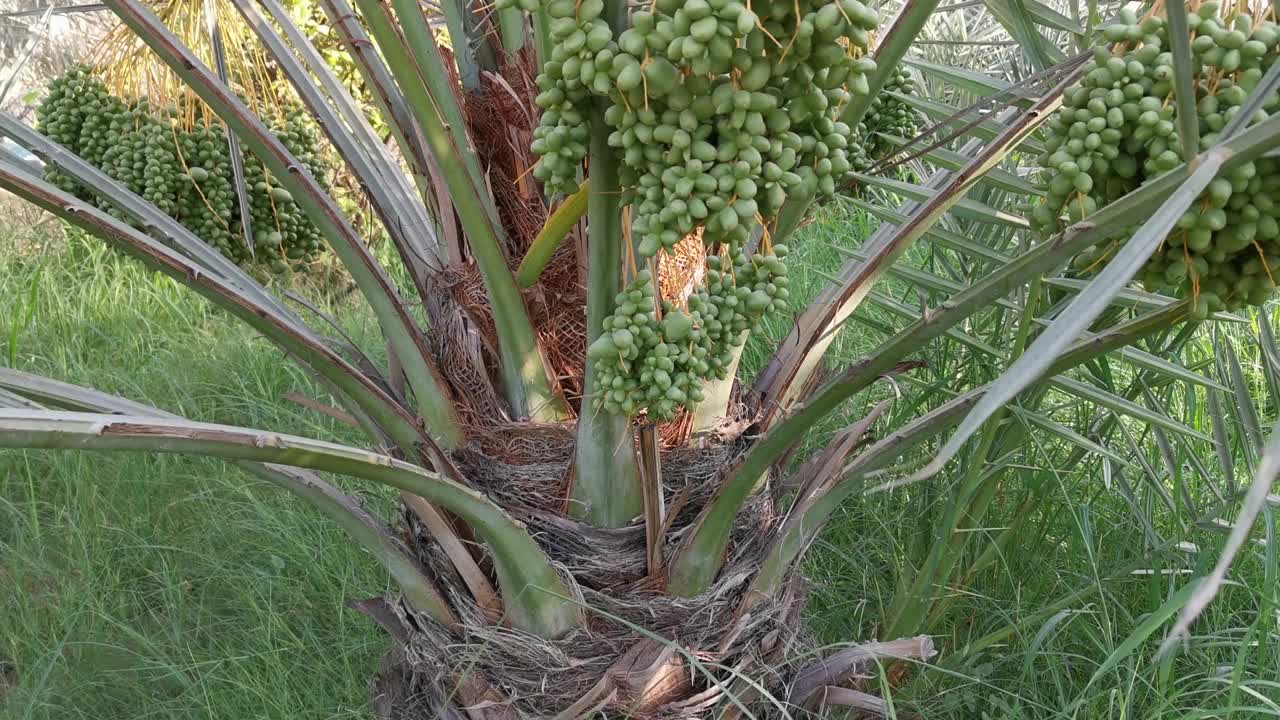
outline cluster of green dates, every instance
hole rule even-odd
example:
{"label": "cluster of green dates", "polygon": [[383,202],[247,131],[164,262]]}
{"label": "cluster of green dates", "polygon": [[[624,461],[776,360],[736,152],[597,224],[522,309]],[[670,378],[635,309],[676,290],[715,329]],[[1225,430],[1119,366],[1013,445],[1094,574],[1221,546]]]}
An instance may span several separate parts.
{"label": "cluster of green dates", "polygon": [[603,118],[630,212],[634,252],[642,264],[698,231],[708,250],[707,282],[682,307],[658,308],[652,290],[642,290],[647,271],[636,273],[592,348],[598,401],[611,413],[665,419],[700,400],[699,384],[726,373],[734,346],[767,315],[787,308],[784,246],[749,254],[752,231],[771,222],[789,196],[831,195],[847,171],[865,165],[861,136],[838,118],[853,96],[869,92],[868,75],[877,67],[866,51],[879,16],[860,0],[656,0],[640,5],[618,23],[627,29],[615,34],[601,0],[500,0],[499,5],[546,11],[553,50],[537,79],[542,117],[531,149],[541,157],[534,172],[551,194],[576,190],[596,118]]}
{"label": "cluster of green dates", "polygon": [[[1079,221],[1185,160],[1176,109],[1173,61],[1166,20],[1156,14],[1141,20],[1125,9],[1118,23],[1108,26],[1080,84],[1066,91],[1063,106],[1047,123],[1046,153],[1040,159],[1044,199],[1033,208],[1032,224],[1047,235],[1059,231],[1067,221]],[[1280,269],[1280,161],[1270,156],[1239,166],[1217,178],[1182,217],[1139,275],[1146,289],[1195,298],[1194,317],[1203,318],[1210,312],[1263,304],[1272,296]],[[1212,146],[1280,55],[1280,29],[1272,20],[1259,20],[1210,0],[1188,15],[1200,151]],[[1073,260],[1073,268],[1082,275],[1095,274],[1126,240],[1122,238],[1088,248]],[[1280,93],[1272,93],[1246,125],[1258,123],[1280,109]]]}
{"label": "cluster of green dates", "polygon": [[605,117],[614,130],[608,142],[621,153],[623,183],[633,191],[634,231],[641,257],[672,247],[695,228],[703,228],[703,239],[714,252],[727,243],[732,256],[758,221],[770,222],[791,193],[833,194],[838,180],[851,169],[848,149],[857,139],[848,125],[839,121],[839,110],[850,100],[850,92],[865,91],[875,62],[863,54],[878,17],[858,0],[831,2],[753,2],[750,7],[732,0],[657,1],[652,10],[633,12],[631,27],[618,37],[619,53],[612,65],[619,72]]}
{"label": "cluster of green dates", "polygon": [[717,254],[708,258],[706,284],[690,296],[687,309],[676,307],[670,300],[661,300],[662,316],[655,314],[654,282],[649,270],[640,271],[616,298],[617,312],[605,319],[602,333],[587,351],[593,360],[600,403],[611,414],[632,416],[644,409],[653,420],[673,419],[680,408],[703,401],[703,384],[708,377],[726,378],[733,363],[733,349],[742,346],[748,333],[766,313],[779,311],[786,306],[788,279],[783,261],[788,247],[779,243],[766,254],[758,253],[749,258],[740,251],[732,264]]}
{"label": "cluster of green dates", "polygon": [[[868,166],[888,154],[892,153],[897,146],[883,136],[890,136],[905,139],[914,139],[919,131],[919,115],[912,107],[898,96],[912,96],[918,94],[917,84],[905,67],[900,66],[887,77],[882,91],[872,98],[862,124],[866,139],[863,149],[868,160]],[[854,162],[855,169],[860,169],[859,164]]]}
{"label": "cluster of green dates", "polygon": [[[154,107],[146,97],[131,103],[111,93],[92,72],[81,66],[51,81],[45,98],[37,110],[37,129],[129,188],[234,261],[245,264],[251,259],[244,243],[225,128],[216,124],[183,127],[177,109]],[[243,154],[256,260],[277,273],[287,272],[291,266],[301,270],[324,249],[323,238],[290,196],[252,154]],[[323,182],[327,169],[318,152],[318,138],[305,113],[291,112],[272,130],[308,170]],[[98,197],[52,166],[46,169],[47,180],[119,217],[119,213],[106,199]]]}

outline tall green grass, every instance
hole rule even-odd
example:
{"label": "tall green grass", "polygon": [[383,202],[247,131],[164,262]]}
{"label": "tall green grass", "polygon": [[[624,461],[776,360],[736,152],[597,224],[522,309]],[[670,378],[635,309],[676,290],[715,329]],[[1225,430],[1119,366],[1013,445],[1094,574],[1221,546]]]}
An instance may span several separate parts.
{"label": "tall green grass", "polygon": [[[0,657],[17,686],[0,688],[0,718],[365,718],[368,679],[385,644],[366,618],[342,606],[346,600],[380,594],[389,586],[377,566],[298,500],[252,479],[228,464],[205,460],[116,454],[0,452]],[[279,399],[284,392],[311,389],[308,379],[277,350],[172,281],[102,249],[99,242],[74,239],[19,253],[15,241],[0,239],[0,286],[4,323],[20,322],[6,350],[20,368],[122,394],[201,420],[271,427],[316,437],[354,436],[339,425]],[[389,498],[370,495],[369,501],[389,509]]]}
{"label": "tall green grass", "polygon": [[[368,681],[386,644],[380,632],[343,602],[387,591],[388,579],[335,529],[294,500],[224,464],[180,457],[0,452],[0,718],[365,718]],[[947,593],[953,603],[931,628],[941,652],[934,667],[886,667],[868,680],[870,690],[892,697],[897,717],[956,718],[1280,718],[1280,585],[1274,543],[1250,546],[1225,591],[1196,625],[1196,638],[1168,663],[1152,660],[1162,629],[1160,610],[1180,587],[1214,561],[1222,534],[1203,529],[1175,562],[1145,567],[1151,574],[1113,576],[1146,547],[1148,531],[1092,456],[1073,467],[1032,466],[1016,469],[973,546],[981,550],[1012,518],[1020,494],[1032,483],[1048,483],[1047,499],[995,564]],[[179,286],[74,236],[65,240],[0,237],[0,362],[135,398],[191,417],[357,441],[345,427],[280,399],[285,392],[324,393],[268,344]],[[843,508],[809,560],[812,628],[822,640],[870,639],[941,517],[949,478],[895,492],[855,498]],[[793,288],[799,302],[811,297],[874,226],[865,216],[833,210],[823,214],[795,245]],[[928,367],[900,380],[902,397],[889,412],[914,415],[913,399],[939,390],[958,372],[981,374],[984,368],[959,365],[948,344],[933,344]],[[1124,468],[1139,511],[1155,532],[1172,537],[1187,520],[1139,470]],[[868,305],[832,348],[832,366],[872,348],[895,319]],[[1236,345],[1266,424],[1276,416],[1257,353],[1242,330],[1221,335]],[[750,374],[790,326],[777,320],[749,344],[743,361]],[[342,299],[326,306],[357,336],[373,331],[370,314]],[[1010,639],[974,656],[962,656],[966,642],[1014,624]],[[845,424],[896,389],[882,382],[846,407]],[[1127,424],[1147,462],[1160,466],[1158,447],[1148,430]],[[1207,433],[1206,409],[1174,393],[1178,413]],[[1097,589],[1092,597],[1045,616],[1043,611],[1081,588]],[[913,289],[890,282],[883,290],[904,304],[919,305]],[[368,502],[391,517],[393,498],[363,491]],[[836,417],[807,441],[815,447],[842,425]],[[1207,336],[1189,351],[1208,358],[1213,349]],[[920,247],[911,260],[928,266],[929,248]],[[1216,471],[1217,459],[1208,454],[1200,464]]]}
{"label": "tall green grass", "polygon": [[[940,592],[951,604],[928,628],[941,652],[934,667],[891,667],[883,685],[872,679],[870,689],[896,697],[895,706],[927,718],[1183,719],[1280,717],[1280,564],[1273,515],[1231,573],[1232,583],[1201,617],[1182,652],[1156,663],[1154,653],[1178,609],[1169,599],[1215,563],[1227,527],[1185,529],[1190,520],[1180,490],[1203,498],[1208,482],[1223,483],[1218,461],[1209,444],[1185,445],[1128,420],[1117,438],[1132,437],[1138,452],[1116,448],[1132,464],[1105,469],[1093,454],[1073,466],[1031,463],[1008,471],[994,510],[970,540],[970,561],[1016,518],[1019,503],[1032,486],[1047,485],[1045,499],[993,565]],[[850,500],[828,527],[807,563],[812,586],[809,622],[820,638],[831,643],[874,637],[891,600],[913,577],[944,514],[955,476]],[[828,210],[796,245],[796,294],[808,301],[874,225],[864,215]],[[1279,398],[1268,385],[1257,337],[1257,322],[1277,323],[1274,304],[1244,323],[1201,328],[1184,352],[1183,361],[1212,360],[1215,346],[1230,345],[1241,358],[1250,402],[1256,404],[1264,433],[1276,421]],[[903,396],[889,409],[885,427],[896,427],[918,412],[917,397],[945,395],[961,376],[985,382],[993,371],[948,343],[934,342],[923,357],[930,366],[898,379]],[[870,303],[861,308],[833,351],[828,366],[857,358],[901,322]],[[1160,409],[1206,435],[1212,434],[1204,394],[1176,385]],[[820,447],[837,428],[865,415],[873,403],[896,392],[884,381],[808,440],[808,447]],[[1082,427],[1100,412],[1051,394],[1044,405],[1048,415],[1072,427]],[[1242,430],[1230,415],[1236,482],[1247,486],[1250,477]],[[945,274],[945,258],[923,243],[904,262]],[[921,304],[914,287],[889,279],[879,290],[907,306]],[[1013,627],[1008,640],[974,655],[961,654],[969,642]],[[1180,546],[1163,560],[1144,561],[1153,533]],[[760,363],[772,339],[755,338],[743,365]],[[1046,446],[1030,456],[1049,460],[1054,439],[1038,432],[1030,443]],[[1127,368],[1113,363],[1111,380],[1118,389],[1133,378]],[[1048,614],[1044,611],[1084,589],[1092,596]],[[1167,469],[1160,442],[1166,442],[1177,474]],[[1132,487],[1133,505],[1122,496],[1121,479]],[[769,328],[774,339],[790,328],[785,323]],[[925,296],[931,306],[945,298]],[[1117,572],[1138,563],[1137,572]]]}

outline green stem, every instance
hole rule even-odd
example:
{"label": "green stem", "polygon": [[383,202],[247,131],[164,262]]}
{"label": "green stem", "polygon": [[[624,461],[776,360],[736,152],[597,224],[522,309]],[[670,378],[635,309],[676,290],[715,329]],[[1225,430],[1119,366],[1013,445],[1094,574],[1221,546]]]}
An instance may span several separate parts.
{"label": "green stem", "polygon": [[[442,117],[461,161],[467,168],[477,188],[484,188],[484,174],[471,143],[466,117],[458,98],[453,80],[441,57],[435,38],[426,20],[418,0],[391,0],[395,10],[394,19],[380,0],[356,0],[385,57],[388,52],[388,45],[394,45],[394,52],[408,54],[407,64],[418,71],[410,75],[397,71],[395,75],[403,90],[406,85],[424,89],[424,93],[405,93],[416,115],[437,114]],[[497,218],[496,209],[488,192],[480,192],[493,219]]]}
{"label": "green stem", "polygon": [[469,3],[462,0],[443,0],[440,5],[445,17],[461,85],[466,92],[481,89],[480,72],[481,68],[495,72],[499,69],[491,47],[476,28],[477,18],[472,14]]}
{"label": "green stem", "polygon": [[520,264],[516,274],[516,281],[520,288],[527,289],[535,285],[557,250],[571,231],[587,212],[590,192],[590,178],[582,182],[578,190],[568,196],[554,212],[548,217],[539,233],[530,246]]}
{"label": "green stem", "polygon": [[515,55],[524,47],[525,37],[525,31],[524,14],[517,8],[508,8],[497,11],[497,22],[502,41],[504,51],[510,55]]}
{"label": "green stem", "polygon": [[[440,59],[428,29],[425,41],[430,47],[415,47],[417,58],[410,54],[377,0],[358,0],[370,29],[421,125],[429,147],[436,160],[482,276],[493,309],[507,400],[516,414],[540,421],[562,421],[569,413],[563,398],[558,394],[540,350],[528,312],[507,263],[500,240],[500,227],[494,220],[490,196],[484,188],[473,154],[462,152],[467,148],[465,130],[451,130],[451,109],[457,107],[451,86],[428,88],[425,75],[434,78]],[[411,39],[416,36],[409,22],[406,29]],[[428,66],[426,72],[420,67],[419,58]]]}
{"label": "green stem", "polygon": [[[588,356],[585,367],[584,390],[576,450],[576,475],[573,487],[571,513],[599,527],[621,527],[633,521],[643,510],[642,484],[628,417],[610,415],[596,401],[597,394],[595,360]],[[604,320],[615,310],[615,297],[621,289],[623,237],[622,224],[622,199],[616,153],[607,143],[608,131],[603,118],[603,108],[598,103],[591,117],[590,174],[590,192],[587,199],[589,224],[588,244],[587,343],[588,347],[602,332]]]}
{"label": "green stem", "polygon": [[[355,12],[346,0],[319,0],[332,27],[336,31],[358,70],[363,81],[383,118],[386,122],[412,177],[420,198],[432,198],[434,193],[429,176],[430,160],[420,128],[409,110],[406,99],[398,88]],[[440,220],[436,208],[428,201],[427,206],[438,226]]]}

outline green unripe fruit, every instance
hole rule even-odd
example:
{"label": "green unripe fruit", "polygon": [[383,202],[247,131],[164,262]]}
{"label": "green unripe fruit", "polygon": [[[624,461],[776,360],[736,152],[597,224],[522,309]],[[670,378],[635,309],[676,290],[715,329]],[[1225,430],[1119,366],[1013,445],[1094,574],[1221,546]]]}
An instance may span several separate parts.
{"label": "green unripe fruit", "polygon": [[647,93],[653,97],[661,97],[670,93],[675,87],[679,81],[680,75],[676,67],[664,58],[659,57],[651,59],[650,63],[644,68],[644,77],[647,82],[646,87]]}
{"label": "green unripe fruit", "polygon": [[601,360],[617,355],[617,348],[610,333],[604,333],[592,343],[587,352],[588,357],[595,360]]}
{"label": "green unripe fruit", "polygon": [[688,338],[693,326],[693,321],[691,317],[682,311],[676,310],[666,315],[663,321],[663,335],[668,341],[677,343],[682,342]]}

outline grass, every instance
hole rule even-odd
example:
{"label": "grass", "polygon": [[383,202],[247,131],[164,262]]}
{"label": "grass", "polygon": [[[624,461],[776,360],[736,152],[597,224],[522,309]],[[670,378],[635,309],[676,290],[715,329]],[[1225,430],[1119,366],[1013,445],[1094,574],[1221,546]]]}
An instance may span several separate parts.
{"label": "grass", "polygon": [[[343,602],[386,592],[388,579],[336,530],[295,500],[219,462],[171,457],[5,451],[0,463],[0,718],[366,718],[367,683],[386,644],[380,632]],[[1195,642],[1167,664],[1152,661],[1160,626],[1143,638],[1144,624],[1186,580],[1185,570],[1202,571],[1216,556],[1220,534],[1206,531],[1192,537],[1199,549],[1149,575],[1110,576],[1147,545],[1129,506],[1100,480],[1097,461],[1072,468],[1041,467],[1018,470],[978,543],[979,549],[1009,518],[1022,487],[1048,482],[1047,500],[1008,553],[962,588],[949,588],[956,604],[932,630],[943,653],[938,669],[887,667],[871,685],[905,708],[931,718],[1251,718],[1280,716],[1280,649],[1275,543],[1254,549],[1233,574],[1234,583],[1197,625]],[[0,238],[0,362],[118,393],[196,418],[355,441],[349,430],[279,399],[284,392],[313,389],[309,380],[273,348],[178,285],[80,240],[47,242],[36,236]],[[832,643],[871,638],[902,577],[910,575],[946,496],[944,480],[902,492],[856,498],[844,507],[808,564],[813,583],[810,623],[820,639]],[[822,216],[795,245],[793,273],[797,304],[813,295],[870,229],[865,217],[832,212]],[[874,345],[891,318],[869,307],[832,348],[833,359],[851,359]],[[1135,474],[1139,502],[1160,533],[1176,534],[1187,522]],[[776,321],[747,348],[743,367],[757,369],[789,323]],[[1009,641],[948,666],[970,639],[1016,623]],[[867,408],[872,398],[859,398],[811,438],[811,447]],[[936,344],[921,383],[945,382],[950,371],[944,345]],[[340,302],[333,309],[356,334],[373,333],[367,314]],[[1096,587],[1096,595],[1047,616],[1041,612],[1080,587]],[[391,497],[365,491],[367,502],[390,513]],[[917,302],[905,287],[889,283],[886,290],[908,305]],[[1251,352],[1245,367],[1261,397],[1260,375]],[[873,397],[892,393],[886,384]]]}
{"label": "grass", "polygon": [[[217,461],[119,454],[0,452],[0,659],[13,673],[12,687],[0,686],[0,718],[366,718],[367,681],[384,647],[383,637],[366,618],[342,606],[345,601],[382,593],[388,582],[372,562],[302,503]],[[5,247],[0,296],[37,299],[31,321],[18,334],[18,367],[132,397],[203,420],[242,423],[321,437],[350,436],[342,428],[279,400],[281,393],[310,386],[306,378],[274,348],[172,281],[90,245],[77,243],[19,257]]]}

